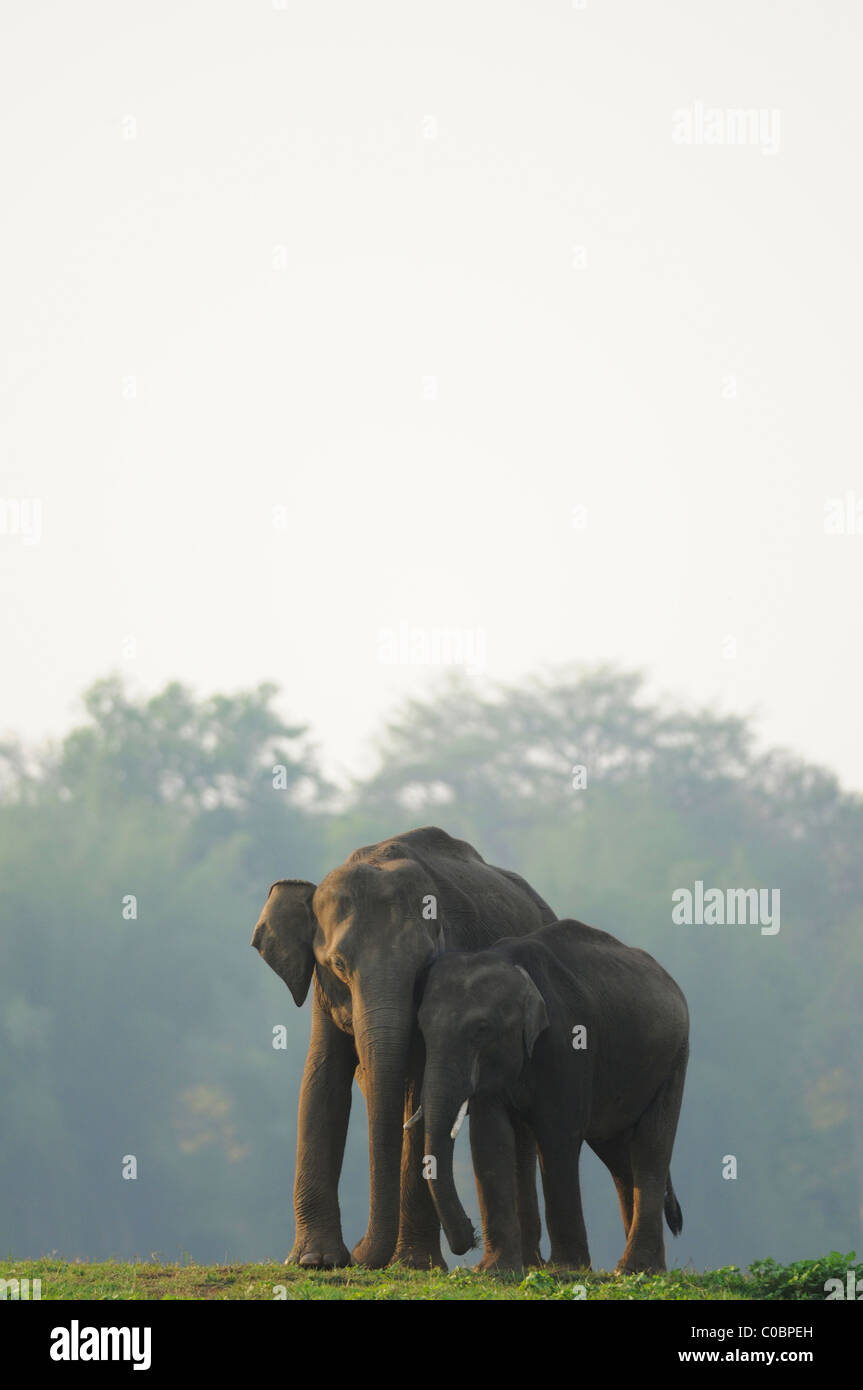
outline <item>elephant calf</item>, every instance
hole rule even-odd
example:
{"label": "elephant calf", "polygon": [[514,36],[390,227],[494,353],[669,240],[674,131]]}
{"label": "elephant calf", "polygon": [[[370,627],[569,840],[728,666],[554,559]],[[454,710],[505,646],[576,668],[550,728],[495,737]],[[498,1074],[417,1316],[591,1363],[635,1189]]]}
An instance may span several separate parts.
{"label": "elephant calf", "polygon": [[424,1120],[426,1168],[434,1201],[451,1249],[461,1255],[475,1243],[474,1232],[455,1191],[452,1168],[453,1142],[469,1105],[471,1146],[486,1245],[480,1269],[519,1269],[522,1263],[513,1121],[525,1121],[535,1135],[540,1156],[552,1264],[587,1269],[590,1260],[581,1204],[578,1168],[581,1146],[585,1140],[611,1172],[618,1193],[627,1241],[617,1272],[665,1270],[662,1210],[674,1235],[682,1229],[682,1214],[672,1187],[669,1167],[688,1059],[688,1009],[680,988],[649,954],[579,922],[564,919],[521,937],[509,937],[478,953],[443,955],[430,968],[418,1017],[427,1053],[420,1108],[408,1124]]}

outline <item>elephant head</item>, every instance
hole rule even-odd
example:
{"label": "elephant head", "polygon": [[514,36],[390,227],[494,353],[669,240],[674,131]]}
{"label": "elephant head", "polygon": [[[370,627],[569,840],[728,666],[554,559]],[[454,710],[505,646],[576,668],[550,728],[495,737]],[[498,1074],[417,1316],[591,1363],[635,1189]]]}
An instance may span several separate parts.
{"label": "elephant head", "polygon": [[430,969],[419,1013],[419,1024],[425,1042],[426,1057],[421,1107],[408,1123],[423,1121],[425,1128],[425,1153],[436,1161],[429,1183],[439,1218],[454,1254],[463,1254],[474,1245],[473,1229],[459,1199],[453,1179],[453,1146],[473,1095],[506,1093],[515,1085],[540,1034],[549,1024],[542,994],[526,971],[490,951],[471,955],[444,956]]}
{"label": "elephant head", "polygon": [[368,1232],[353,1252],[357,1262],[379,1267],[389,1262],[396,1245],[399,1220],[399,1187],[408,1056],[416,1016],[414,995],[417,976],[439,951],[441,923],[425,915],[425,904],[437,891],[429,873],[413,860],[395,858],[376,864],[349,862],[327,875],[319,886],[297,881],[284,881],[273,885],[251,942],[286,983],[298,1005],[304,1001],[316,961],[320,988],[328,998],[338,1004],[346,1027],[352,1032],[363,1075],[369,1125],[370,1209]]}

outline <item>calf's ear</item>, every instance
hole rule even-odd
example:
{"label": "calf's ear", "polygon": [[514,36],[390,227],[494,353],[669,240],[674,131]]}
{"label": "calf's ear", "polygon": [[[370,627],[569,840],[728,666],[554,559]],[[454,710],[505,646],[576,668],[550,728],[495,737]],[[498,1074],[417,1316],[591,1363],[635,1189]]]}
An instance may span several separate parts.
{"label": "calf's ear", "polygon": [[312,907],[312,899],[317,885],[303,880],[282,880],[272,885],[266,904],[255,930],[251,943],[266,962],[287,985],[298,1007],[305,1002],[315,964],[313,944],[317,923]]}
{"label": "calf's ear", "polygon": [[527,1056],[531,1058],[537,1037],[550,1025],[544,999],[536,985],[527,972],[520,966],[515,966],[524,981],[523,1008],[523,1038]]}

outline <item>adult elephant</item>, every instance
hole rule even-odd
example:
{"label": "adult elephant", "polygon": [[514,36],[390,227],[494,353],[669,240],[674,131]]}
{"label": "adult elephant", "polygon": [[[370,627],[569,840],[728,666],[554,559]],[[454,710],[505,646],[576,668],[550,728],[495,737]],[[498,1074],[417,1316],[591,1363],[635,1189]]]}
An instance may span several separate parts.
{"label": "adult elephant", "polygon": [[[478,951],[504,936],[525,934],[556,918],[550,906],[517,874],[487,864],[472,846],[435,827],[423,827],[355,851],[317,886],[304,880],[281,880],[272,886],[251,943],[287,985],[298,1007],[304,1002],[314,974],[311,1038],[300,1091],[295,1189],[296,1240],[288,1261],[319,1268],[347,1264],[351,1259],[342,1237],[337,1187],[344,1153],[354,1073],[366,1098],[369,1130],[370,1206],[368,1231],[352,1252],[356,1263],[382,1268],[394,1258],[412,1267],[445,1266],[440,1250],[440,1224],[422,1174],[422,1132],[417,1128],[404,1134],[404,1122],[417,1106],[422,1083],[423,1046],[416,1027],[418,979],[433,958],[449,950]],[[539,1225],[535,1185],[535,1143],[526,1129],[519,1145],[520,1212],[527,1246],[538,1247]]]}

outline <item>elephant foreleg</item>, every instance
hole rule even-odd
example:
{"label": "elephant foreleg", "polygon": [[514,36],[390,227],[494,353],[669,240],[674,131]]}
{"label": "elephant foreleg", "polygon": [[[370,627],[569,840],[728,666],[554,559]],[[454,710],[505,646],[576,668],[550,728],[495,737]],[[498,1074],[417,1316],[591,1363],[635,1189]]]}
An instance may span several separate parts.
{"label": "elephant foreleg", "polygon": [[312,1267],[330,1267],[350,1264],[350,1254],[342,1238],[338,1190],[351,1104],[351,1085],[357,1062],[352,1039],[340,1031],[314,1000],[311,1037],[301,1085],[298,1116],[297,1161],[294,1194],[296,1229],[294,1246],[286,1262]]}
{"label": "elephant foreleg", "polygon": [[510,1112],[515,1137],[516,1151],[517,1201],[522,1243],[522,1258],[524,1266],[536,1266],[544,1264],[540,1251],[541,1221],[537,1196],[537,1153],[535,1136],[524,1120],[514,1112]]}
{"label": "elephant foreleg", "polygon": [[484,1256],[476,1268],[487,1271],[520,1270],[523,1266],[524,1258],[519,1210],[519,1190],[517,1170],[518,1145],[512,1119],[505,1106],[497,1099],[474,1096],[470,1103],[470,1141],[481,1216],[484,1244]]}
{"label": "elephant foreleg", "polygon": [[[413,1269],[447,1268],[440,1246],[440,1223],[423,1169],[424,1124],[418,1123],[405,1132],[402,1153],[399,1232],[394,1261]],[[421,1103],[422,1079],[410,1082],[407,1087],[404,1113],[406,1122]]]}
{"label": "elephant foreleg", "polygon": [[579,1161],[582,1136],[560,1127],[559,1123],[550,1128],[548,1133],[538,1132],[546,1218],[550,1245],[549,1264],[578,1270],[590,1268],[590,1258],[582,1208],[579,1177]]}

